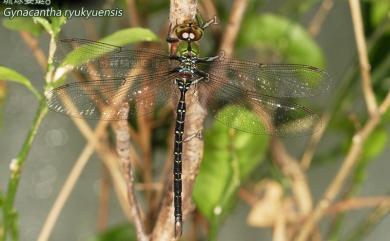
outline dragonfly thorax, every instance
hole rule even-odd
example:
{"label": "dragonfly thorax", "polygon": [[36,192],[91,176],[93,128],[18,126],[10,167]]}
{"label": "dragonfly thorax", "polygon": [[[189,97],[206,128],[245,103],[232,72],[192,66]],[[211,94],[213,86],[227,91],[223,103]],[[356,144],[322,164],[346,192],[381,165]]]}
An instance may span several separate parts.
{"label": "dragonfly thorax", "polygon": [[180,64],[178,70],[179,73],[188,74],[192,75],[194,72],[196,68],[196,57],[188,56],[182,56],[180,59]]}

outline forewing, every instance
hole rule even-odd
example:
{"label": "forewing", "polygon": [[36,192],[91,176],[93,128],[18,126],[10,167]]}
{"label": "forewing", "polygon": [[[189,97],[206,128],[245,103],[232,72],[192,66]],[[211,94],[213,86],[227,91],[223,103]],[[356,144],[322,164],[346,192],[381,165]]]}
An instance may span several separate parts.
{"label": "forewing", "polygon": [[329,90],[332,85],[332,81],[328,74],[323,70],[312,66],[295,64],[263,64],[255,62],[243,61],[221,57],[213,62],[212,63],[208,72],[218,76],[224,76],[226,80],[232,85],[255,92],[276,97],[309,97],[324,93]]}
{"label": "forewing", "polygon": [[155,111],[168,103],[171,99],[173,92],[173,85],[172,78],[176,77],[176,73],[166,72],[162,74],[132,76],[127,78],[122,78],[100,79],[88,81],[70,83],[48,91],[46,95],[49,108],[55,111],[79,118],[109,120],[120,120],[125,118],[117,110],[122,103],[127,102],[130,108],[128,119],[135,117],[140,117],[151,116]]}
{"label": "forewing", "polygon": [[307,135],[317,130],[320,126],[320,120],[318,115],[310,109],[298,104],[294,103],[294,99],[288,98],[275,97],[248,90],[231,84],[223,78],[211,74],[208,82],[203,82],[200,87],[204,92],[209,113],[216,119],[227,126],[242,131],[255,134],[264,134],[280,136],[288,136]]}
{"label": "forewing", "polygon": [[145,70],[145,69],[151,73],[154,72],[154,73],[163,71],[169,67],[170,63],[169,57],[158,51],[154,51],[145,49],[137,49],[133,50],[104,43],[90,40],[72,38],[74,39],[69,39],[59,40],[57,43],[57,52],[55,56],[55,61],[61,73],[73,70],[77,70],[93,77],[106,78],[122,78],[133,74],[129,71]]}

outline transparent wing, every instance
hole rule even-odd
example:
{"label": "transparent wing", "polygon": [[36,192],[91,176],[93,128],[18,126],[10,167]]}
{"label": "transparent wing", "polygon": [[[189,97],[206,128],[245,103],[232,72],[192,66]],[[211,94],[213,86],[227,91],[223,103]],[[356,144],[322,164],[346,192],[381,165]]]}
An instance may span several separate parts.
{"label": "transparent wing", "polygon": [[223,78],[210,73],[210,78],[208,82],[202,82],[199,87],[205,96],[202,97],[207,99],[207,106],[209,113],[216,119],[227,126],[238,130],[255,134],[264,134],[280,136],[288,136],[307,135],[316,131],[319,126],[320,118],[315,112],[308,108],[298,104],[294,103],[294,99],[288,98],[275,97],[257,92],[250,91],[245,88],[239,87],[230,83]]}
{"label": "transparent wing", "polygon": [[270,95],[276,97],[308,97],[317,95],[326,92],[332,86],[332,81],[328,74],[325,71],[318,68],[306,65],[290,64],[263,64],[255,62],[243,61],[221,57],[210,64],[209,72],[219,76],[224,76],[229,83],[240,88],[245,88],[252,91],[261,93],[265,95]]}
{"label": "transparent wing", "polygon": [[120,78],[102,79],[80,82],[75,82],[58,87],[49,91],[46,95],[49,108],[55,111],[75,117],[82,117],[88,119],[115,120],[123,119],[123,115],[116,111],[121,103],[128,102],[130,109],[128,119],[136,116],[141,117],[150,116],[157,109],[168,103],[174,93],[173,88],[174,88],[172,80],[176,77],[176,73],[167,72],[160,74],[131,76],[127,78]]}
{"label": "transparent wing", "polygon": [[59,68],[63,68],[65,71],[78,70],[91,76],[100,77],[107,77],[109,78],[116,77],[120,78],[129,75],[135,75],[128,71],[130,70],[134,71],[141,70],[147,70],[151,72],[159,72],[169,67],[171,62],[168,56],[160,52],[144,49],[140,49],[132,50],[100,42],[75,38],[71,39],[58,40],[57,47],[58,50],[55,56],[55,62]]}

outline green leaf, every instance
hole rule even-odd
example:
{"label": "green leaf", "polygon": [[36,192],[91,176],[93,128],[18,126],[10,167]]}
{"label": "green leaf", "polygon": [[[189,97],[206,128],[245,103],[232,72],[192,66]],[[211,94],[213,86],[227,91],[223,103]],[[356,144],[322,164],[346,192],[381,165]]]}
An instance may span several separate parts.
{"label": "green leaf", "polygon": [[383,118],[383,120],[386,122],[390,122],[390,109],[389,109],[384,113]]}
{"label": "green leaf", "polygon": [[388,1],[378,0],[374,0],[373,2],[372,0],[371,16],[371,20],[374,25],[377,26],[387,17],[390,10],[390,2]]}
{"label": "green leaf", "polygon": [[388,141],[388,135],[387,131],[385,127],[381,126],[376,129],[368,138],[365,142],[362,149],[361,158],[357,164],[354,173],[353,178],[355,186],[361,184],[365,181],[366,177],[366,169],[369,163],[374,160],[379,155],[384,151]]}
{"label": "green leaf", "polygon": [[[251,172],[263,159],[266,151],[268,140],[268,136],[264,135],[254,135],[244,132],[237,131],[229,128],[216,121],[211,128],[205,134],[205,143],[204,158],[201,165],[199,174],[196,181],[193,193],[194,200],[199,210],[212,224],[212,232],[216,233],[216,230],[223,217],[227,215],[231,209],[235,200],[235,195],[240,183],[246,179]],[[254,114],[241,108],[240,113],[247,113],[239,116],[233,121],[238,121],[242,118],[252,119]],[[230,112],[242,107],[236,107],[228,106],[221,110],[220,114],[225,116],[230,114]]]}
{"label": "green leaf", "polygon": [[2,80],[6,80],[15,82],[23,85],[29,90],[39,99],[41,99],[41,95],[39,93],[32,85],[30,81],[25,77],[17,72],[11,69],[1,66],[0,67],[0,79]]}
{"label": "green leaf", "polygon": [[322,51],[319,47],[302,26],[283,17],[270,14],[265,14],[263,15],[257,15],[248,19],[243,23],[238,43],[241,48],[250,46],[255,48],[262,52],[271,51],[275,56],[275,53],[279,55],[289,63],[303,64],[307,64],[319,67],[324,67],[324,59]]}
{"label": "green leaf", "polygon": [[7,19],[3,21],[3,26],[11,30],[18,31],[26,31],[30,33],[34,36],[36,37],[40,35],[42,31],[43,30],[41,26],[37,24],[33,21],[32,17],[16,17],[12,19]]}
{"label": "green leaf", "polygon": [[91,241],[136,241],[136,236],[134,228],[130,225],[129,224],[125,224],[110,229],[88,240]]}
{"label": "green leaf", "polygon": [[40,24],[45,30],[47,32],[52,35],[54,34],[54,33],[51,26],[49,21],[46,19],[42,17],[33,17],[34,24],[35,23]]}
{"label": "green leaf", "polygon": [[[0,128],[2,127],[2,123],[4,111],[4,104],[7,94],[7,89],[6,82],[2,80],[0,80]],[[1,189],[0,191],[1,193]]]}
{"label": "green leaf", "polygon": [[55,35],[56,37],[58,34],[61,30],[62,25],[64,25],[65,24],[67,19],[65,18],[67,17],[62,16],[60,17],[52,17],[50,18],[51,22],[51,28],[53,32]]}
{"label": "green leaf", "polygon": [[66,18],[63,16],[59,17],[52,17],[51,16],[50,21],[48,19],[41,17],[33,17],[34,24],[35,23],[36,23],[42,26],[45,30],[47,32],[53,37],[56,37],[61,30],[62,25],[66,23]]}
{"label": "green leaf", "polygon": [[[130,28],[121,30],[114,33],[99,40],[101,42],[121,47],[130,44],[139,42],[152,41],[157,41],[159,40],[158,36],[148,29],[142,28]],[[91,46],[88,46],[88,52],[91,54],[85,55],[85,47],[81,46],[77,48],[72,51],[65,57],[57,70],[57,72],[62,74],[56,74],[56,79],[62,77],[68,70],[73,68],[73,67],[81,65],[91,60],[99,57],[107,52],[102,51],[100,48],[99,51],[93,52]]]}
{"label": "green leaf", "polygon": [[149,42],[155,41],[159,41],[159,37],[150,30],[145,28],[127,28],[129,29],[124,29],[116,32],[98,41],[118,46],[122,46],[133,43],[146,41]]}
{"label": "green leaf", "polygon": [[388,133],[385,127],[378,127],[368,138],[365,142],[363,147],[362,158],[368,160],[374,159],[383,152],[386,146],[387,146],[388,138]]}
{"label": "green leaf", "polygon": [[0,209],[2,209],[4,201],[4,195],[1,189],[0,190]]}

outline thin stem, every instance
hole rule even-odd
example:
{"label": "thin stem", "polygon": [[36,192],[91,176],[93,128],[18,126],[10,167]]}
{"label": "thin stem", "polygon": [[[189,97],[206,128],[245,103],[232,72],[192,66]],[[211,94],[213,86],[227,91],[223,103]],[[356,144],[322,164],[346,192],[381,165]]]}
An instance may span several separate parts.
{"label": "thin stem", "polygon": [[107,167],[102,164],[101,165],[101,173],[99,199],[97,224],[97,228],[99,232],[106,230],[108,221],[109,211],[110,195],[111,185],[108,172]]}
{"label": "thin stem", "polygon": [[149,239],[145,231],[138,202],[137,202],[135,193],[134,188],[134,179],[132,166],[130,160],[130,144],[129,125],[126,119],[128,115],[129,111],[129,106],[126,101],[119,110],[120,115],[125,119],[117,122],[114,126],[116,137],[116,147],[117,151],[121,164],[127,187],[127,193],[128,201],[130,206],[132,217],[133,222],[135,227],[137,236],[137,240],[142,241],[148,241]]}
{"label": "thin stem", "polygon": [[323,0],[318,10],[315,14],[310,23],[309,22],[308,30],[309,34],[313,37],[317,36],[320,31],[325,19],[328,15],[334,4],[334,1],[332,0]]}
{"label": "thin stem", "polygon": [[14,219],[16,211],[14,209],[14,203],[17,191],[18,186],[20,181],[20,176],[25,162],[28,154],[30,150],[38,129],[43,119],[47,113],[48,109],[45,100],[41,99],[39,103],[39,106],[34,119],[31,127],[23,144],[22,148],[19,153],[17,157],[11,161],[10,166],[10,178],[6,195],[4,202],[3,208],[4,234],[3,238],[5,239],[7,235],[9,227],[14,223]]}
{"label": "thin stem", "polygon": [[128,204],[127,195],[127,189],[123,175],[118,164],[118,157],[116,152],[110,149],[108,145],[99,145],[96,149],[98,154],[109,171],[110,177],[113,182],[113,186],[117,196],[120,205],[124,213],[129,221],[131,221],[132,217],[130,208]]}
{"label": "thin stem", "polygon": [[128,10],[129,14],[130,26],[132,27],[136,27],[140,26],[140,23],[137,9],[136,8],[136,4],[134,0],[127,0]]}
{"label": "thin stem", "polygon": [[223,36],[222,41],[220,46],[220,50],[222,50],[225,52],[226,56],[231,56],[233,52],[235,40],[236,40],[241,24],[248,2],[247,0],[234,0],[232,7],[232,10],[230,15],[228,24],[224,32],[226,33]]}
{"label": "thin stem", "polygon": [[348,210],[355,209],[369,208],[376,207],[387,204],[388,205],[390,205],[390,196],[380,196],[378,197],[357,197],[351,198],[344,200],[341,201],[328,208],[327,213],[331,214],[348,211]]}
{"label": "thin stem", "polygon": [[288,241],[287,234],[287,223],[286,216],[282,213],[284,212],[280,212],[276,218],[273,230],[272,236],[273,236],[272,240],[275,241]]}
{"label": "thin stem", "polygon": [[[152,131],[150,123],[151,122],[147,119],[138,119],[139,130],[140,144],[143,155],[143,178],[145,182],[150,184],[153,183],[152,160],[152,148],[151,143],[152,135]],[[146,190],[145,194],[149,203],[153,202],[152,201],[152,193],[150,190]]]}
{"label": "thin stem", "polygon": [[203,9],[203,13],[205,13],[208,18],[210,18],[217,15],[217,10],[213,1],[206,0],[202,0],[201,2],[201,6],[200,10],[202,11]]}
{"label": "thin stem", "polygon": [[321,118],[320,122],[316,124],[318,125],[315,128],[320,130],[312,134],[308,143],[307,147],[304,152],[301,159],[300,163],[302,168],[304,171],[308,170],[310,166],[316,150],[321,139],[324,134],[331,117],[329,112],[326,112]]}
{"label": "thin stem", "polygon": [[360,70],[362,78],[362,87],[368,111],[371,116],[374,115],[377,110],[377,102],[373,91],[370,71],[371,67],[369,63],[366,44],[364,34],[363,23],[361,14],[360,1],[358,0],[349,0],[349,3],[351,11],[353,26],[354,27],[355,39],[358,51]]}
{"label": "thin stem", "polygon": [[379,124],[382,114],[389,108],[390,104],[390,92],[388,92],[387,96],[380,106],[379,111],[376,115],[371,116],[364,126],[359,132],[355,134],[352,140],[352,144],[338,172],[321,199],[318,203],[314,210],[308,217],[297,236],[296,241],[305,241],[308,237],[312,231],[315,225],[321,218],[325,213],[328,208],[334,200],[340,191],[345,181],[352,169],[355,165],[360,156],[364,143],[375,128]]}
{"label": "thin stem", "polygon": [[290,181],[295,201],[301,214],[307,215],[312,209],[312,200],[309,185],[306,177],[298,162],[289,155],[282,142],[276,138],[273,138],[271,144],[271,152],[273,159],[282,171],[283,173]]}
{"label": "thin stem", "polygon": [[32,51],[35,57],[35,58],[43,70],[46,70],[47,68],[47,60],[45,55],[43,51],[39,46],[39,43],[36,38],[34,38],[31,34],[27,32],[21,31],[20,34],[25,43],[27,44]]}

